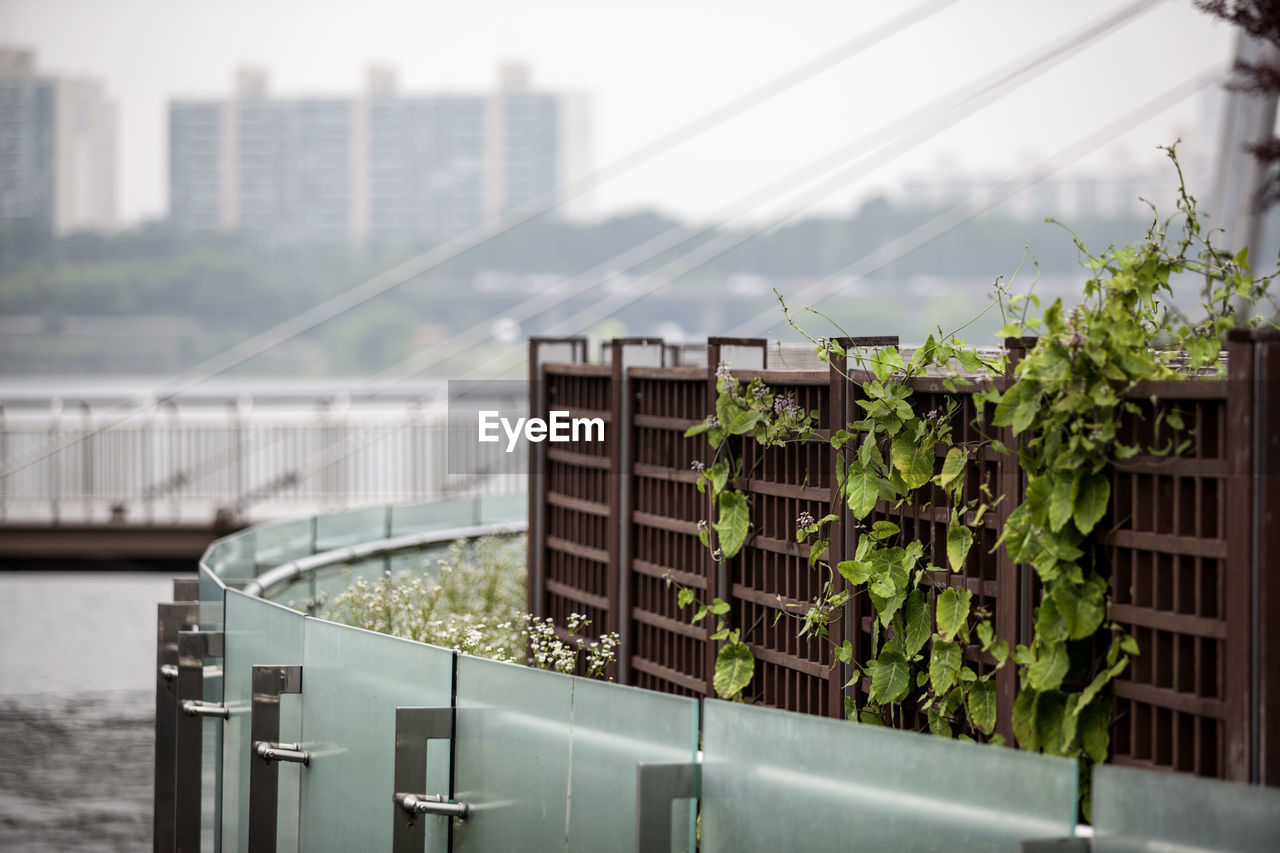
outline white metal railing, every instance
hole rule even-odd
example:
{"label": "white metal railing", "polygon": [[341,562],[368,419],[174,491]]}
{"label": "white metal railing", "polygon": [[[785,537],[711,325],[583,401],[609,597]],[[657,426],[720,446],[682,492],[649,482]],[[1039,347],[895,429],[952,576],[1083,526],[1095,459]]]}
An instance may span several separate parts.
{"label": "white metal railing", "polygon": [[243,405],[186,409],[159,407],[125,420],[86,407],[69,411],[56,407],[35,412],[0,414],[0,520],[146,523],[210,520],[220,514],[229,520],[255,521],[306,512],[382,503],[428,500],[453,495],[513,493],[526,489],[527,456],[521,451],[481,460],[464,458],[475,435],[461,436],[464,425],[449,426],[444,408],[410,404],[361,407],[300,402],[259,410]]}

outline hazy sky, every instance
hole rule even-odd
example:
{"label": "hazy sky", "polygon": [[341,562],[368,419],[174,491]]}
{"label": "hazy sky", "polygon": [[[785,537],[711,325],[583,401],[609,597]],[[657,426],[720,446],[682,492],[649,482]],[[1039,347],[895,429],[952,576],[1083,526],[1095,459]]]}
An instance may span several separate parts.
{"label": "hazy sky", "polygon": [[[537,88],[586,92],[591,97],[594,164],[603,165],[668,130],[892,17],[905,4],[843,0],[415,0],[0,0],[0,41],[36,48],[42,70],[101,77],[119,102],[121,127],[121,215],[127,221],[163,215],[166,208],[166,101],[173,96],[223,97],[229,93],[237,66],[265,66],[276,94],[350,95],[363,87],[365,69],[371,62],[399,67],[402,92],[483,91],[493,87],[502,60],[527,62]],[[593,205],[600,214],[646,206],[687,217],[713,216],[736,196],[1125,4],[1117,0],[962,0],[899,35],[597,192]],[[838,208],[911,172],[929,171],[945,164],[996,170],[1023,165],[1132,110],[1164,88],[1202,69],[1227,65],[1234,31],[1192,8],[1190,0],[1169,0],[1137,18],[1060,67],[890,165],[830,197],[825,207]],[[1197,135],[1206,106],[1189,100],[1093,158],[1092,165],[1155,159],[1154,146]]]}

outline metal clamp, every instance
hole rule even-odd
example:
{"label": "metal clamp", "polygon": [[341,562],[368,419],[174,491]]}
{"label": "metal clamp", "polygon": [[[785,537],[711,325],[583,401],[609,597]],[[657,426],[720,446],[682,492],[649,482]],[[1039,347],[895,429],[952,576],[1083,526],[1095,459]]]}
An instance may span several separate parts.
{"label": "metal clamp", "polygon": [[204,727],[202,718],[209,715],[226,719],[230,715],[222,706],[203,701],[205,660],[209,657],[222,657],[224,653],[223,632],[203,631],[182,631],[178,633],[177,702],[182,713],[176,715],[174,736],[175,772],[173,787],[175,807],[175,842],[177,851],[200,850],[202,803],[202,756],[204,745]]}
{"label": "metal clamp", "polygon": [[393,853],[422,853],[426,839],[424,822],[416,819],[419,814],[433,814],[465,819],[470,811],[466,804],[452,802],[445,796],[414,793],[426,788],[427,741],[434,739],[452,740],[454,733],[454,709],[450,707],[398,707],[396,711],[396,739],[394,772]]}
{"label": "metal clamp", "polygon": [[636,813],[637,851],[641,853],[669,853],[672,833],[672,802],[680,798],[698,798],[701,792],[701,763],[641,763],[637,765],[637,809]]}
{"label": "metal clamp", "polygon": [[190,717],[215,717],[229,720],[230,714],[230,709],[221,703],[213,703],[200,700],[185,700],[180,707],[184,714]]}
{"label": "metal clamp", "polygon": [[250,731],[253,757],[265,760],[251,760],[249,772],[249,815],[248,850],[252,853],[272,853],[276,851],[279,773],[278,760],[307,764],[300,758],[308,756],[293,744],[278,744],[280,725],[280,695],[284,693],[302,693],[302,666],[268,666],[254,665],[252,669],[252,698]]}
{"label": "metal clamp", "polygon": [[266,761],[281,761],[309,765],[309,753],[301,748],[301,744],[293,743],[275,743],[263,741],[258,741],[254,743],[254,754]]}
{"label": "metal clamp", "polygon": [[396,793],[392,799],[409,815],[423,814],[441,815],[466,819],[469,809],[466,803],[452,802],[439,795],[404,793]]}

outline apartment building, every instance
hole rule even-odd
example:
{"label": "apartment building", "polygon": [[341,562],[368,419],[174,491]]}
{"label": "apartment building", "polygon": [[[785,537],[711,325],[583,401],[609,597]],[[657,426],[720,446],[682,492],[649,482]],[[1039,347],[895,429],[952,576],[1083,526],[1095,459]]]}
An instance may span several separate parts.
{"label": "apartment building", "polygon": [[497,91],[479,94],[403,94],[392,68],[370,68],[364,91],[356,97],[272,96],[264,71],[240,70],[234,96],[228,99],[174,100],[169,105],[169,165],[170,217],[175,224],[190,229],[245,230],[276,242],[422,243],[446,239],[537,199],[552,198],[559,187],[586,169],[586,106],[583,97],[532,90],[524,67],[506,66]]}

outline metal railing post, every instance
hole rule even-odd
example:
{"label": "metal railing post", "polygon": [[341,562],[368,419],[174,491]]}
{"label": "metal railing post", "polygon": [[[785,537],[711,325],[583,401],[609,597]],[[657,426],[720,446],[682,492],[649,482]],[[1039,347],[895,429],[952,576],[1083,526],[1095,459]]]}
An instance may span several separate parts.
{"label": "metal railing post", "polygon": [[226,720],[230,714],[226,706],[204,701],[204,667],[206,657],[223,657],[223,632],[181,631],[178,636],[177,708],[174,745],[175,765],[174,793],[175,811],[175,842],[178,853],[200,850],[202,803],[202,756],[205,716]]}
{"label": "metal railing post", "polygon": [[252,669],[251,746],[249,781],[249,813],[248,850],[252,853],[274,853],[277,845],[278,777],[278,761],[309,764],[309,754],[297,744],[279,744],[281,693],[302,693],[302,666],[268,666],[254,665]]}
{"label": "metal railing post", "polygon": [[701,797],[701,764],[690,762],[677,763],[638,763],[637,769],[636,853],[670,853],[672,834],[672,804],[676,799]]}
{"label": "metal railing post", "polygon": [[[154,750],[153,845],[155,851],[171,851],[175,849],[175,750],[179,632],[194,629],[198,619],[198,604],[194,601],[183,601],[178,603],[162,603],[158,605],[155,734]],[[175,582],[175,594],[189,594],[189,584],[178,588]]]}
{"label": "metal railing post", "polygon": [[425,842],[425,822],[416,819],[419,814],[432,814],[467,819],[468,805],[452,801],[452,789],[445,795],[417,793],[426,789],[427,741],[436,739],[453,741],[456,709],[447,707],[397,707],[396,714],[393,814],[393,853],[421,853]]}

